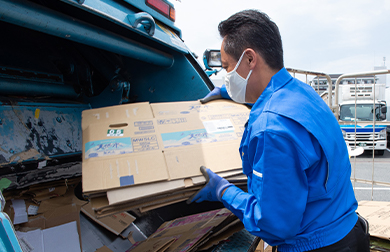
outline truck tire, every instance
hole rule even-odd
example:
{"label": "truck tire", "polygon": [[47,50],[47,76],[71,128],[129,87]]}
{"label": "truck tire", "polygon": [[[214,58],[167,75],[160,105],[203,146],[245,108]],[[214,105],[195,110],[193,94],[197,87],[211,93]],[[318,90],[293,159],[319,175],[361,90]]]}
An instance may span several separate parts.
{"label": "truck tire", "polygon": [[375,153],[375,155],[382,156],[384,155],[384,150],[376,150]]}

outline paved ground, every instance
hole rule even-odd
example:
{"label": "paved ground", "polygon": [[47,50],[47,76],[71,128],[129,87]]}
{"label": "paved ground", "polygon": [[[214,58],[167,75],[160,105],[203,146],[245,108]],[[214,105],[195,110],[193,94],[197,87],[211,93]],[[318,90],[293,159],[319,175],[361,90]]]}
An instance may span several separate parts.
{"label": "paved ground", "polygon": [[[374,181],[381,182],[385,182],[390,184],[390,151],[386,150],[383,156],[375,156],[374,162],[373,159],[372,153],[365,153],[360,156],[356,157],[356,162],[354,158],[351,158],[352,172],[351,178],[361,179],[373,181],[372,180],[374,177]],[[358,201],[364,200],[385,201],[390,202],[390,186],[376,185],[361,183],[354,183],[355,190],[355,194]]]}

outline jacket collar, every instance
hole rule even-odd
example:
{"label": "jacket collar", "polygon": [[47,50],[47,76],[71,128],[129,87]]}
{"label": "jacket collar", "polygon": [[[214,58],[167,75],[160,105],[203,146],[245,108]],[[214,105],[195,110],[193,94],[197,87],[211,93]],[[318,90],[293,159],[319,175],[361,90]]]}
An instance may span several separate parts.
{"label": "jacket collar", "polygon": [[274,92],[281,88],[285,85],[293,78],[285,68],[284,67],[276,73],[271,79],[267,86],[253,106],[250,114],[260,114],[263,110],[265,105],[271,97]]}

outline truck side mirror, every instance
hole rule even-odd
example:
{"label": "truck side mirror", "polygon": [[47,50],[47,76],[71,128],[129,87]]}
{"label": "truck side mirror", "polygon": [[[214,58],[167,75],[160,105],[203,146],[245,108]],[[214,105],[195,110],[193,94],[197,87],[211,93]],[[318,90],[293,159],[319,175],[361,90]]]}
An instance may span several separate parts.
{"label": "truck side mirror", "polygon": [[383,106],[381,108],[381,112],[382,114],[386,114],[387,112],[387,107]]}
{"label": "truck side mirror", "polygon": [[221,56],[220,50],[216,50],[206,49],[203,55],[203,61],[206,68],[206,69],[211,70],[212,67],[222,67]]}

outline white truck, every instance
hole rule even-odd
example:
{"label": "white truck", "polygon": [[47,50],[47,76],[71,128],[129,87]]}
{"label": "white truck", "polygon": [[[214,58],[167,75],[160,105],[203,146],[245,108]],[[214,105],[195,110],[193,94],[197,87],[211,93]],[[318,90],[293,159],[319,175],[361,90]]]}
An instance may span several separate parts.
{"label": "white truck", "polygon": [[385,97],[385,84],[375,84],[370,84],[363,83],[357,84],[346,84],[340,85],[339,96],[339,123],[346,143],[353,149],[358,146],[362,147],[366,150],[375,151],[375,154],[382,155],[387,147],[387,126],[390,125],[386,118],[387,108]]}

